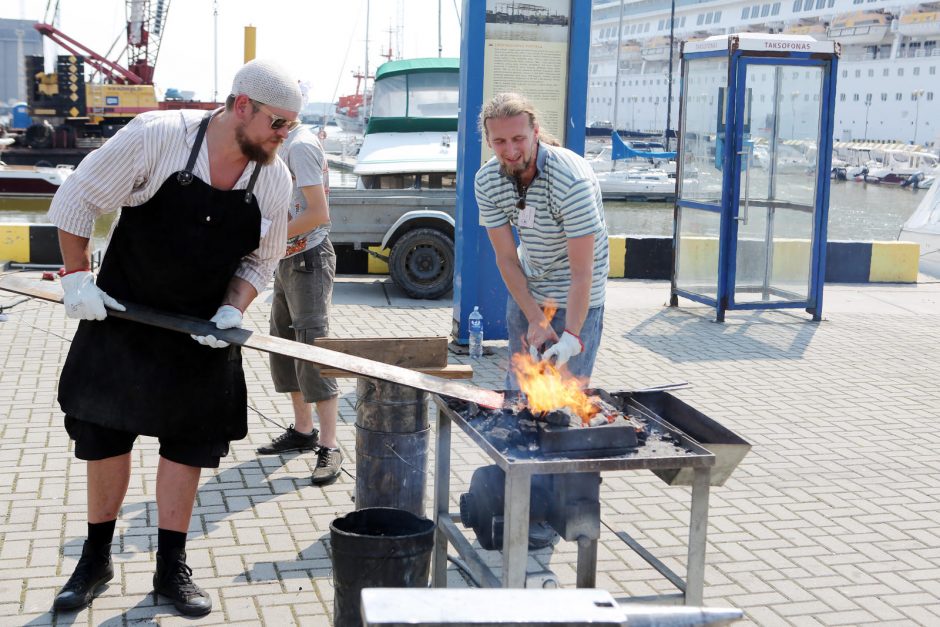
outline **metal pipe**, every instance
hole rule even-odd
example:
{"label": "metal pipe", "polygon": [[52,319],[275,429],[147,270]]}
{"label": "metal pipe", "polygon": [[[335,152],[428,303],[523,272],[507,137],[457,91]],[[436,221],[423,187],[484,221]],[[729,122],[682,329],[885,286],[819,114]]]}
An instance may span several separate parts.
{"label": "metal pipe", "polygon": [[[619,99],[620,77],[620,60],[622,41],[624,0],[620,1],[618,30],[616,60],[615,79],[614,104],[612,126],[615,133],[619,128]],[[615,171],[616,161],[611,158],[611,171]]]}
{"label": "metal pipe", "polygon": [[670,29],[669,44],[668,90],[667,97],[667,112],[666,127],[664,131],[664,143],[666,151],[670,151],[669,144],[669,128],[671,124],[671,107],[673,76],[674,37],[675,15],[675,0],[671,0],[671,7]]}

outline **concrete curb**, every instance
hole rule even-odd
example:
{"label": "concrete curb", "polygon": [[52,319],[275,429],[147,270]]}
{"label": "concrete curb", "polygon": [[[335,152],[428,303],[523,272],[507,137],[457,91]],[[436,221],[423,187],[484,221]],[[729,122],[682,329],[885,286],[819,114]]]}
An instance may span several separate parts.
{"label": "concrete curb", "polygon": [[[826,283],[917,283],[920,244],[909,242],[885,241],[858,242],[849,241],[830,241],[827,245]],[[645,236],[631,237],[616,235],[610,237],[610,278],[667,280],[671,278],[673,253],[671,237]],[[0,224],[0,259],[6,259],[14,264],[61,265],[56,228],[50,224],[11,224]],[[806,276],[805,259],[809,241],[800,239],[779,239],[774,246],[774,278],[781,280],[797,280]],[[388,274],[388,265],[365,250],[346,245],[336,245],[338,274]],[[683,258],[696,268],[713,267],[717,254],[717,239],[712,237],[689,237],[684,239]],[[763,254],[760,242],[744,242],[742,246],[743,254]],[[368,249],[388,256],[389,251],[372,245]]]}

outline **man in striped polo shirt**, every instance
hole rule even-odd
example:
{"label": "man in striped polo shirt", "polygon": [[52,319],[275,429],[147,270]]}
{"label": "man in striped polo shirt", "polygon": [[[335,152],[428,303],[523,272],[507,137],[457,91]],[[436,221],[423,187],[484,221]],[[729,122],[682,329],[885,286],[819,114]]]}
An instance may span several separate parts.
{"label": "man in striped polo shirt", "polygon": [[[608,238],[600,188],[592,169],[580,155],[558,145],[558,141],[540,130],[538,112],[524,96],[512,93],[500,93],[483,106],[478,124],[495,155],[475,175],[475,191],[482,225],[486,227],[495,252],[497,265],[510,293],[506,315],[511,355],[526,351],[545,360],[553,360],[588,386],[602,332],[606,281],[609,267]],[[507,373],[507,389],[519,388],[511,367]],[[511,227],[516,227],[520,243],[517,250]],[[559,308],[550,320],[546,314],[546,308]]]}

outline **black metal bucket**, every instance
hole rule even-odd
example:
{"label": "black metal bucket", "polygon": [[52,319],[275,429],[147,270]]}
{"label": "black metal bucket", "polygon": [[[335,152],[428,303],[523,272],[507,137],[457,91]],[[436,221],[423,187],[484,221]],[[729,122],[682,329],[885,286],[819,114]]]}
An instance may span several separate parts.
{"label": "black metal bucket", "polygon": [[339,627],[356,627],[361,625],[361,592],[364,588],[387,587],[427,587],[434,539],[434,522],[403,510],[392,508],[365,508],[336,519],[330,524],[334,591],[334,626]]}
{"label": "black metal bucket", "polygon": [[363,377],[358,380],[357,389],[356,448],[356,483],[355,502],[358,509],[383,507],[406,510],[418,516],[425,516],[426,473],[430,436],[426,404],[427,393],[398,384]]}

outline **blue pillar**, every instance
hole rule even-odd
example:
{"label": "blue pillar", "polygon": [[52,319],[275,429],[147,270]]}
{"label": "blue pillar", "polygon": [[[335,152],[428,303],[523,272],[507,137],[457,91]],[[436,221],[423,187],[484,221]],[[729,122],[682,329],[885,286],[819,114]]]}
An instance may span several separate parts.
{"label": "blue pillar", "polygon": [[[475,0],[464,0],[462,7],[462,37],[460,54],[461,64],[459,105],[460,109],[459,148],[457,167],[456,244],[452,338],[459,344],[468,344],[468,316],[478,305],[483,316],[485,340],[507,339],[505,308],[508,292],[499,273],[485,228],[479,225],[479,212],[474,193],[474,177],[481,164],[483,137],[477,129],[477,119],[482,106],[483,91],[486,2]],[[584,150],[591,11],[591,0],[572,0],[570,13],[566,127],[564,145],[582,155]]]}

